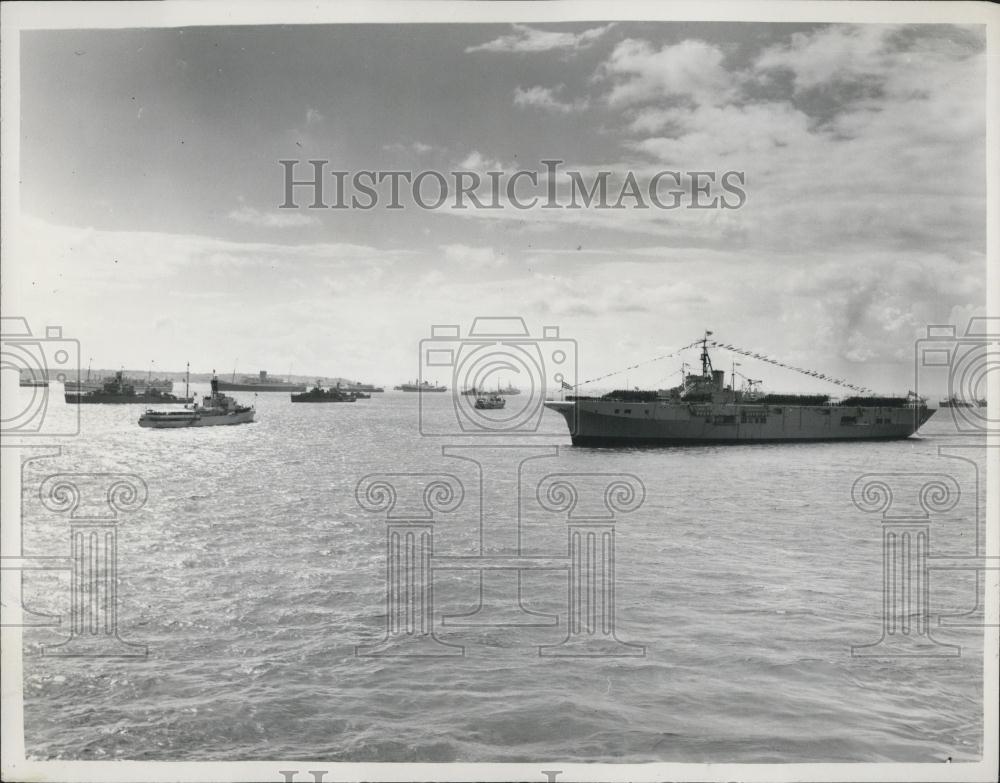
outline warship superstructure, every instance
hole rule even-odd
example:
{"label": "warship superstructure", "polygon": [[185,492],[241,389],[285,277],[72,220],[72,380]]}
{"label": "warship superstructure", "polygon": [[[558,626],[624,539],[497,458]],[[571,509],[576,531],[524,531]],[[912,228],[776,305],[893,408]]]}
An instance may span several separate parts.
{"label": "warship superstructure", "polygon": [[913,394],[903,397],[852,396],[833,402],[828,395],[763,394],[753,386],[739,390],[725,384],[725,371],[714,369],[708,352],[708,335],[701,342],[701,374],[687,374],[679,386],[661,391],[620,390],[598,397],[574,396],[562,401],[547,400],[545,406],[565,416],[574,446],[626,446],[887,439],[902,439],[913,435],[935,412]]}
{"label": "warship superstructure", "polygon": [[142,403],[181,404],[193,402],[191,397],[179,397],[149,386],[140,392],[128,380],[120,370],[114,377],[104,381],[100,389],[87,392],[69,391],[64,392],[65,402],[72,404],[138,404]]}

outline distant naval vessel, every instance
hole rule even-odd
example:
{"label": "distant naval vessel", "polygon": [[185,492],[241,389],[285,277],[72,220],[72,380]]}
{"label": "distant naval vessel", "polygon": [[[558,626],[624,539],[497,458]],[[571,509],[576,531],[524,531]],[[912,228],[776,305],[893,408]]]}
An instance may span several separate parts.
{"label": "distant naval vessel", "polygon": [[725,385],[725,371],[714,369],[708,352],[708,332],[701,342],[701,374],[687,374],[679,386],[661,391],[618,390],[599,397],[574,396],[564,401],[546,401],[545,406],[565,416],[574,445],[596,447],[845,440],[900,439],[911,436],[935,413],[917,396],[898,397],[856,396],[833,402],[828,395],[763,394],[753,388],[738,390]]}
{"label": "distant naval vessel", "polygon": [[244,376],[238,381],[234,377],[229,381],[218,380],[218,391],[255,392],[306,392],[306,385],[269,377],[267,371],[261,369],[258,376]]}
{"label": "distant naval vessel", "polygon": [[162,404],[192,403],[192,397],[178,397],[148,385],[141,394],[125,377],[122,371],[118,371],[113,378],[106,380],[100,389],[87,392],[73,391],[65,391],[64,396],[66,403],[73,404],[137,404],[154,402]]}

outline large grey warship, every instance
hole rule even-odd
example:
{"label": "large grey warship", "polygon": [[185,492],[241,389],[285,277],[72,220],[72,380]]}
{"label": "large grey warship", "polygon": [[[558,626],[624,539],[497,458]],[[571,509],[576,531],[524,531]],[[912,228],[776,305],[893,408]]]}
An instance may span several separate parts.
{"label": "large grey warship", "polygon": [[560,413],[566,419],[574,445],[600,447],[844,440],[901,439],[913,435],[935,412],[913,394],[906,397],[853,396],[833,402],[828,395],[764,394],[752,387],[739,390],[725,384],[725,371],[713,369],[706,336],[701,342],[701,374],[687,374],[679,386],[661,391],[618,390],[599,397],[574,396],[562,401],[547,400],[545,406]]}

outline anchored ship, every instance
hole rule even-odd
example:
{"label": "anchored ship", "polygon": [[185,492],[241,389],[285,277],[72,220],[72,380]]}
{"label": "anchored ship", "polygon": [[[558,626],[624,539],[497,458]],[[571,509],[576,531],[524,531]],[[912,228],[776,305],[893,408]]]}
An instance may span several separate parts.
{"label": "anchored ship", "polygon": [[408,392],[447,392],[447,386],[441,386],[425,381],[421,382],[417,381],[412,381],[394,387],[394,390]]}
{"label": "anchored ship", "polygon": [[[168,393],[173,392],[173,380],[156,378],[143,381],[127,376],[123,376],[122,383],[132,386],[138,395],[144,395],[147,391]],[[65,391],[83,393],[100,390],[112,377],[104,378],[100,380],[90,380],[88,371],[87,380],[65,381],[64,386]]]}
{"label": "anchored ship", "polygon": [[139,427],[147,428],[172,428],[234,425],[254,422],[255,408],[240,404],[232,398],[220,393],[218,379],[214,376],[211,381],[211,394],[203,398],[202,403],[186,406],[183,410],[159,411],[148,409],[138,420]]}
{"label": "anchored ship", "polygon": [[[321,382],[317,381],[315,387],[306,392],[290,395],[291,402],[296,403],[318,403],[355,402],[361,395],[354,392],[345,392],[339,387],[327,389],[322,388]],[[370,395],[363,395],[363,398],[370,398]]]}
{"label": "anchored ship", "polygon": [[65,392],[64,396],[67,403],[76,404],[137,404],[154,402],[164,404],[192,403],[192,397],[180,397],[148,387],[141,394],[125,377],[123,371],[117,371],[115,376],[103,382],[101,388],[87,392]]}
{"label": "anchored ship", "polygon": [[[522,392],[519,389],[508,383],[506,387],[498,388],[495,394],[502,396],[509,396],[518,395]],[[478,389],[474,386],[461,392],[462,396],[474,396],[478,397],[484,393],[481,389],[477,390]]]}
{"label": "anchored ship", "polygon": [[706,336],[701,342],[701,374],[687,374],[679,386],[661,391],[620,390],[598,397],[575,396],[563,401],[546,401],[545,406],[565,416],[574,446],[628,446],[844,440],[899,439],[910,437],[934,414],[924,400],[912,394],[905,397],[854,396],[835,402],[827,395],[763,394],[752,383],[744,391],[725,386],[725,371],[713,369]]}
{"label": "anchored ship", "polygon": [[[169,379],[151,378],[151,372],[145,381],[140,380],[124,375],[121,380],[122,384],[132,386],[137,394],[144,395],[147,391],[169,393],[173,391],[173,381]],[[64,391],[82,393],[102,390],[107,382],[114,380],[114,376],[107,376],[100,379],[91,380],[91,368],[89,364],[85,380],[65,380],[64,385]]]}
{"label": "anchored ship", "polygon": [[938,407],[945,408],[985,408],[987,404],[986,399],[981,399],[970,401],[953,396],[940,402]]}
{"label": "anchored ship", "polygon": [[258,376],[243,376],[238,382],[235,378],[235,372],[231,381],[218,381],[219,391],[258,392],[306,392],[306,385],[283,380],[270,378],[266,370],[260,370]]}
{"label": "anchored ship", "polygon": [[359,393],[366,393],[370,395],[372,393],[384,393],[384,387],[381,387],[370,384],[357,382],[346,384],[343,388],[349,391]]}

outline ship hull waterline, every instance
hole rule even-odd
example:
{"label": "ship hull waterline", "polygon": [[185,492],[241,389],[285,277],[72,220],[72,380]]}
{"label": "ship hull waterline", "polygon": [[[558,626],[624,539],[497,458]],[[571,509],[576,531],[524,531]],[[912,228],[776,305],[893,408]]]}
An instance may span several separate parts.
{"label": "ship hull waterline", "polygon": [[545,405],[563,416],[567,423],[573,445],[588,447],[639,447],[773,443],[837,442],[879,440],[901,440],[911,437],[935,412],[929,409],[883,408],[857,408],[781,406],[769,409],[758,406],[694,406],[658,403],[630,403],[614,401],[563,402],[549,400]]}
{"label": "ship hull waterline", "polygon": [[64,395],[65,403],[74,405],[81,404],[140,404],[149,405],[153,403],[163,405],[189,404],[193,402],[193,398],[174,397],[170,399],[164,399],[160,397],[147,397],[143,395],[102,395],[91,393],[79,395],[68,393]]}
{"label": "ship hull waterline", "polygon": [[291,392],[293,393],[306,391],[306,385],[302,384],[247,384],[219,381],[218,386],[219,391],[224,392],[265,393]]}

